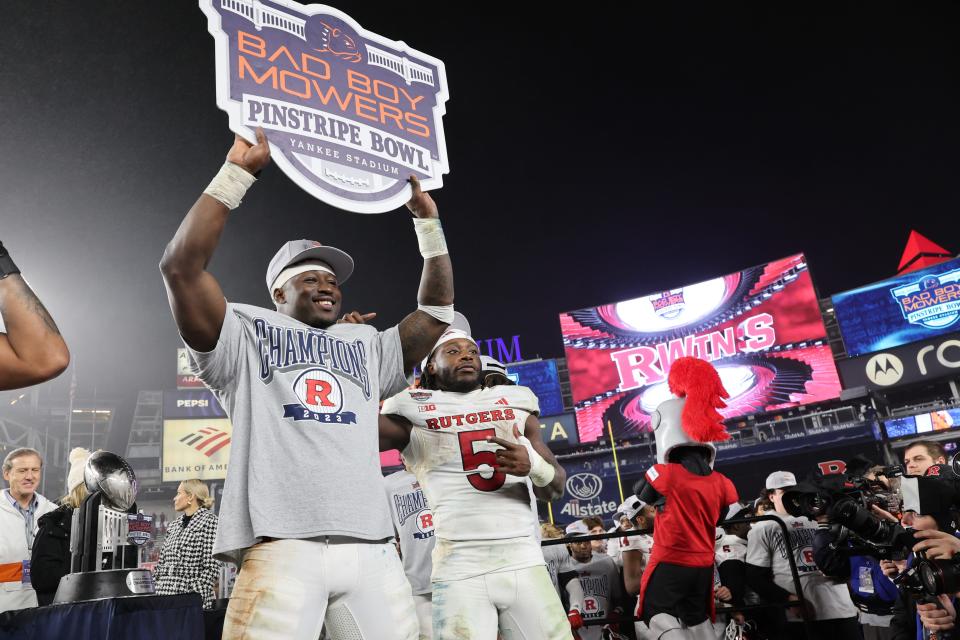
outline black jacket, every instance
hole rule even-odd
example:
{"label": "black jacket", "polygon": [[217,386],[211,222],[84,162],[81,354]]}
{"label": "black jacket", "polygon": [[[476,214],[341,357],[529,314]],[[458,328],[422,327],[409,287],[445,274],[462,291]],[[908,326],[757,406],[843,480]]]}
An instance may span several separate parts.
{"label": "black jacket", "polygon": [[73,509],[67,506],[61,506],[55,510],[42,516],[38,521],[39,530],[35,538],[31,560],[31,583],[37,594],[39,606],[51,604],[62,576],[70,572],[70,540]]}

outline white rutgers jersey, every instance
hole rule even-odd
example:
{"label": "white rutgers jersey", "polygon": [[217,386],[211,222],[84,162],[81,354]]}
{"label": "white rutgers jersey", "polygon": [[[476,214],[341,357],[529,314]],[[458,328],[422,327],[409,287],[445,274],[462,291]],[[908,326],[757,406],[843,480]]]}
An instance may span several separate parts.
{"label": "white rutgers jersey", "polygon": [[735,535],[729,534],[725,534],[716,542],[715,557],[715,562],[718,567],[725,561],[732,560],[745,561],[747,549],[747,541]]}
{"label": "white rutgers jersey", "polygon": [[461,579],[491,572],[545,564],[537,538],[538,520],[533,501],[532,486],[528,478],[494,472],[495,453],[500,447],[485,440],[490,435],[515,442],[514,426],[522,435],[528,415],[540,413],[537,398],[527,387],[502,385],[463,393],[409,388],[385,401],[381,413],[401,416],[413,424],[409,443],[402,453],[407,467],[417,478],[432,509],[437,540],[434,555],[433,581]]}

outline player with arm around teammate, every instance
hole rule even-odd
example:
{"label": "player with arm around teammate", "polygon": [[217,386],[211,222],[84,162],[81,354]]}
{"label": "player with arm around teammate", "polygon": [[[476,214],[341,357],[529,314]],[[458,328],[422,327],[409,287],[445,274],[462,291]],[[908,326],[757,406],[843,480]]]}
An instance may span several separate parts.
{"label": "player with arm around teammate", "polygon": [[466,636],[478,640],[496,640],[498,629],[504,640],[568,639],[572,636],[564,611],[548,574],[534,528],[539,526],[530,501],[531,482],[534,495],[545,500],[561,496],[566,475],[540,437],[537,399],[527,387],[502,385],[483,388],[480,382],[481,365],[477,345],[467,333],[451,328],[441,337],[424,367],[420,388],[404,391],[384,402],[380,424],[381,450],[401,449],[407,466],[417,477],[433,511],[436,543],[433,559],[433,635],[436,640],[458,640]]}

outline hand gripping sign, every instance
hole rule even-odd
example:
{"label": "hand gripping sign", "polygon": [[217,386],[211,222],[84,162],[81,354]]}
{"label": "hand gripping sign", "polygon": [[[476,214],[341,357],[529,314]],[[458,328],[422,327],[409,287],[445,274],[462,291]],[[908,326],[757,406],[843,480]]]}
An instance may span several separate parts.
{"label": "hand gripping sign", "polygon": [[229,114],[230,129],[253,141],[255,128],[262,127],[270,143],[273,161],[298,185],[317,198],[337,207],[360,213],[381,213],[397,208],[411,198],[408,176],[417,174],[425,191],[440,187],[448,168],[442,120],[448,95],[443,62],[365,30],[345,14],[327,5],[304,5],[288,0],[200,0],[200,6],[208,18],[208,28],[216,41],[217,105]]}

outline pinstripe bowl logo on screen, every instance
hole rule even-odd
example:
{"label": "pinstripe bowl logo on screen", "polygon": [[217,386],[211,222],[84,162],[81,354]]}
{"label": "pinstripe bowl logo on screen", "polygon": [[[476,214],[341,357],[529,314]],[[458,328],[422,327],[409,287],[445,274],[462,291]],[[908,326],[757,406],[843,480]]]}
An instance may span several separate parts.
{"label": "pinstripe bowl logo on screen", "polygon": [[909,323],[920,325],[932,329],[941,329],[953,325],[960,317],[960,268],[941,274],[928,274],[916,281],[903,286],[890,289],[891,294],[897,302],[904,317]]}
{"label": "pinstripe bowl logo on screen", "polygon": [[273,161],[300,187],[328,204],[359,213],[379,213],[397,208],[409,199],[408,176],[417,174],[425,190],[442,186],[442,176],[449,171],[442,122],[448,93],[443,62],[401,43],[367,31],[340,10],[319,4],[303,5],[291,0],[199,0],[216,48],[217,105],[228,113],[231,129],[251,140],[257,127],[262,127],[270,143]]}

